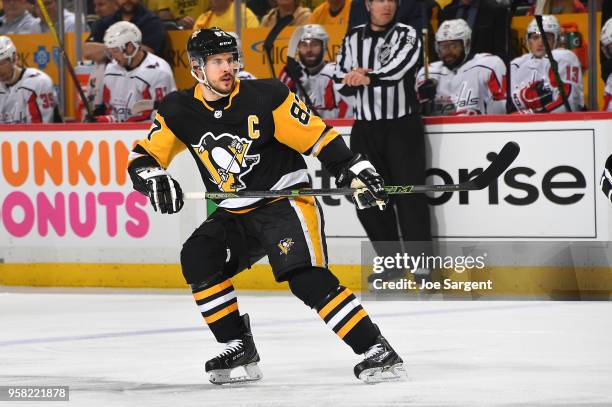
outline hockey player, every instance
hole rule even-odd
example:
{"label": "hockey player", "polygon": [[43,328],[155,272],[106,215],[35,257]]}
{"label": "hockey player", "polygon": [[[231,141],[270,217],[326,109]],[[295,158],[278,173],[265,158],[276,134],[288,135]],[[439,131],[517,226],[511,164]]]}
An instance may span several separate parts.
{"label": "hockey player", "polygon": [[424,67],[419,70],[416,84],[419,101],[425,104],[425,113],[432,116],[459,115],[506,114],[505,76],[506,68],[500,57],[488,53],[470,54],[470,47],[472,32],[468,24],[462,19],[444,21],[436,33],[436,50],[441,60],[429,65],[429,78],[426,77]]}
{"label": "hockey player", "polygon": [[[280,72],[279,79],[285,84],[312,108],[324,119],[331,119],[351,117],[349,106],[334,89],[332,77],[335,69],[335,64],[324,60],[324,57],[329,39],[328,34],[320,24],[310,24],[297,28],[293,35],[300,36],[297,49],[299,62],[294,55],[287,59],[287,63]],[[298,80],[301,86],[295,85]]]}
{"label": "hockey player", "polygon": [[[612,60],[612,19],[609,19],[605,24],[602,29],[600,37],[600,41],[601,47],[603,54],[607,60]],[[607,79],[605,84],[604,97],[604,104],[603,111],[612,111],[612,74],[610,74]]]}
{"label": "hockey player", "polygon": [[33,123],[47,123],[61,120],[56,107],[56,99],[51,78],[46,74],[38,69],[21,67],[17,64],[17,50],[11,39],[6,36],[0,36],[0,124]]}
{"label": "hockey player", "polygon": [[[241,64],[235,39],[218,28],[197,30],[188,41],[187,48],[193,76],[199,83],[187,90],[171,93],[162,101],[148,136],[137,143],[131,154],[128,170],[136,190],[148,196],[154,208],[163,213],[177,213],[183,205],[181,188],[166,169],[177,154],[187,149],[196,162],[207,191],[269,190],[308,187],[310,183],[302,153],[316,156],[336,178],[338,185],[359,188],[353,197],[359,208],[384,207],[387,198],[382,178],[365,158],[350,151],[336,131],[310,112],[301,100],[276,79],[239,81],[234,78]],[[352,292],[341,285],[328,268],[323,215],[317,200],[311,197],[269,199],[247,198],[219,200],[218,208],[184,243],[181,253],[182,271],[203,317],[218,342],[226,343],[225,351],[206,362],[205,369],[214,384],[261,379],[262,375],[257,365],[259,358],[253,339],[247,313],[241,316],[231,278],[267,254],[276,281],[287,281],[293,294],[316,311],[327,325],[358,354],[365,354],[364,360],[355,366],[354,373],[361,380],[372,382],[400,377],[404,374],[403,361],[390,346]],[[231,378],[232,369],[243,367],[247,375]]]}
{"label": "hockey player", "polygon": [[[527,27],[526,40],[530,52],[515,59],[511,62],[511,82],[513,103],[517,111],[524,114],[535,113],[560,113],[566,111],[561,93],[549,60],[547,56],[541,33],[534,18]],[[543,27],[554,58],[558,65],[558,73],[563,83],[565,95],[572,111],[579,111],[583,109],[584,102],[581,64],[575,54],[565,49],[555,49],[559,40],[561,28],[555,16],[546,14],[543,18]]]}
{"label": "hockey player", "polygon": [[104,75],[103,88],[103,105],[96,107],[94,122],[134,122],[150,120],[153,112],[153,108],[138,112],[132,111],[135,104],[140,101],[150,101],[159,102],[168,94],[176,89],[173,73],[168,63],[159,57],[142,49],[141,44],[142,35],[137,26],[127,21],[120,21],[109,27],[104,36],[104,43],[113,61],[106,66]]}

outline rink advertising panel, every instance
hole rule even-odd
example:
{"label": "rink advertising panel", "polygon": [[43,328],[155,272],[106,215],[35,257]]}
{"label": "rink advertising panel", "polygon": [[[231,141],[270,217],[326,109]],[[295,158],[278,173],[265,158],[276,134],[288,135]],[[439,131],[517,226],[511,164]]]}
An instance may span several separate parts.
{"label": "rink advertising panel", "polygon": [[[33,264],[44,263],[62,266],[87,263],[98,274],[108,273],[108,265],[123,265],[140,279],[131,285],[183,286],[178,266],[180,247],[195,227],[205,219],[206,207],[204,202],[189,201],[177,216],[155,214],[145,197],[133,191],[125,169],[128,153],[135,140],[146,136],[147,124],[8,126],[0,128],[0,257],[4,263],[0,270],[10,271],[10,264],[28,265],[34,274]],[[483,118],[427,120],[428,183],[458,183],[475,175],[489,164],[496,152],[508,141],[517,141],[521,147],[520,155],[498,182],[481,191],[429,195],[435,237],[442,239],[474,240],[610,240],[612,221],[610,204],[597,187],[606,157],[612,152],[612,115],[603,113],[577,114],[540,117],[502,116]],[[366,238],[351,202],[346,197],[324,197],[319,199],[324,209],[331,266],[346,271],[352,284],[359,285],[360,243]],[[182,154],[171,164],[170,171],[180,182],[185,192],[203,189],[196,167],[188,155]],[[334,187],[334,181],[321,167],[316,159],[307,158],[314,187]],[[250,277],[249,287],[270,288],[273,283],[270,277]],[[332,123],[348,139],[350,120]],[[163,277],[164,281],[142,274],[142,263],[152,265],[149,271]],[[117,271],[115,284],[129,284],[126,272]],[[256,267],[269,275],[264,264]],[[105,283],[104,276],[95,280]]]}
{"label": "rink advertising panel", "polygon": [[[174,247],[180,240],[180,221],[155,214],[149,205],[148,198],[132,190],[130,180],[126,170],[128,155],[134,142],[146,135],[147,125],[127,126],[120,130],[84,125],[71,126],[36,126],[29,132],[27,126],[9,127],[0,133],[0,152],[2,170],[0,196],[1,222],[0,245],[5,261],[31,262],[44,261],[129,262],[130,252],[137,257],[137,262],[143,260],[134,248],[157,248]],[[177,160],[177,166],[189,167],[189,162],[181,163],[182,157]]]}

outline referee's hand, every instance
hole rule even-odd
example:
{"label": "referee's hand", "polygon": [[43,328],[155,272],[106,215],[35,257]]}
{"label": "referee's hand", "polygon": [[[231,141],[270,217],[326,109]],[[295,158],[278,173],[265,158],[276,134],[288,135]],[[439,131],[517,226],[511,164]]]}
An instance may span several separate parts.
{"label": "referee's hand", "polygon": [[367,74],[368,70],[364,68],[355,68],[347,74],[346,74],[342,82],[343,83],[348,86],[354,87],[359,86],[368,86],[371,81]]}

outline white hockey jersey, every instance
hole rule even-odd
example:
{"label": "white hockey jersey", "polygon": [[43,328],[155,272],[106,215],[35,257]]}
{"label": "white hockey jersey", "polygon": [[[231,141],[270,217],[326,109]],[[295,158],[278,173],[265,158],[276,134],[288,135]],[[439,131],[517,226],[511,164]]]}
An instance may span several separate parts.
{"label": "white hockey jersey", "polygon": [[612,111],[612,74],[610,74],[607,79],[605,86],[604,93],[604,106],[603,110],[606,111]]}
{"label": "white hockey jersey", "polygon": [[254,75],[247,71],[241,70],[236,74],[236,78],[240,80],[252,80],[257,79]]}
{"label": "white hockey jersey", "polygon": [[[332,79],[336,64],[329,62],[316,75],[309,75],[303,66],[300,82],[304,90],[307,94],[313,106],[323,119],[328,119],[347,118],[352,117],[352,108],[350,100],[340,95],[334,88]],[[306,100],[303,95],[300,89],[294,84],[292,79],[288,76],[283,66],[283,68],[279,75],[279,80],[284,83],[287,87],[298,95],[304,101]]]}
{"label": "white hockey jersey", "polygon": [[[532,109],[526,107],[520,97],[521,90],[530,86],[535,82],[542,80],[546,87],[550,87],[553,93],[553,100],[545,107],[546,111],[553,113],[560,113],[566,111],[561,94],[553,73],[548,57],[538,58],[529,53],[514,59],[511,63],[511,82],[513,103],[520,113],[535,113]],[[582,70],[580,62],[574,53],[565,49],[556,49],[551,51],[558,65],[558,71],[561,79],[564,84],[564,88],[571,110],[576,111],[582,110],[584,103]]]}
{"label": "white hockey jersey", "polygon": [[30,123],[48,123],[53,122],[53,115],[56,104],[56,98],[51,78],[46,73],[34,68],[24,68],[18,81],[14,84],[10,86],[0,82],[0,123],[5,124]]}
{"label": "white hockey jersey", "polygon": [[[506,73],[506,68],[500,57],[486,53],[478,53],[455,70],[451,70],[444,65],[442,61],[438,61],[429,65],[429,78],[438,82],[432,110],[429,114],[434,116],[459,115],[506,114],[506,97],[505,93]],[[426,80],[424,66],[417,73],[416,89]]]}
{"label": "white hockey jersey", "polygon": [[151,119],[153,110],[149,110],[133,115],[131,110],[134,104],[141,100],[149,100],[160,101],[169,93],[176,90],[176,86],[172,71],[168,63],[159,57],[147,52],[145,57],[137,67],[129,70],[114,61],[106,66],[104,76],[103,101],[106,108],[106,114],[114,116],[115,120],[120,122],[129,121],[142,121]]}

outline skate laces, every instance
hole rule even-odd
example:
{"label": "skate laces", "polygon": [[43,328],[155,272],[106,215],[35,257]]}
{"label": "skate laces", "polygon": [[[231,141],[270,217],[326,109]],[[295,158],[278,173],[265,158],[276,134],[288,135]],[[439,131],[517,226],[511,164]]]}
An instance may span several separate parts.
{"label": "skate laces", "polygon": [[234,339],[226,343],[226,347],[218,356],[218,357],[222,357],[238,350],[243,347],[243,341],[240,339]]}
{"label": "skate laces", "polygon": [[382,353],[383,349],[383,348],[382,344],[376,344],[374,345],[368,349],[364,355],[366,359],[368,359],[376,356],[381,353]]}

